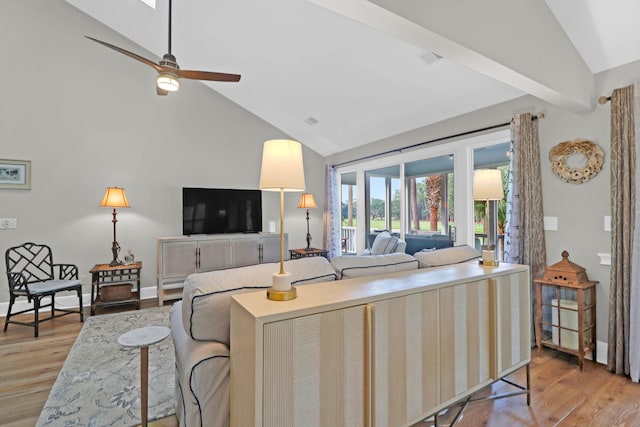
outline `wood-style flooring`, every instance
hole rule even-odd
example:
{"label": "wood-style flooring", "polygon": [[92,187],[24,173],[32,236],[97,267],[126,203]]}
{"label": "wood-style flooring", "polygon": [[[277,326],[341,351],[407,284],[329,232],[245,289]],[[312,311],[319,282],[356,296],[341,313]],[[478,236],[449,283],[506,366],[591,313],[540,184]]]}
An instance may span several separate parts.
{"label": "wood-style flooring", "polygon": [[[526,406],[526,396],[517,396],[498,400],[474,403],[467,408],[457,425],[461,427],[570,426],[600,426],[605,427],[640,426],[640,385],[632,383],[628,378],[610,374],[604,366],[586,360],[584,371],[580,371],[575,357],[547,349],[540,356],[534,348],[531,366],[531,406]],[[42,323],[40,327],[40,338],[33,338],[33,328],[17,325],[9,325],[8,331],[0,334],[0,427],[33,427],[61,367],[82,326],[74,314]],[[160,421],[160,426],[171,427],[178,426],[175,417],[169,417]],[[512,387],[500,382],[491,386],[496,391],[512,391]],[[524,368],[514,374],[513,380],[524,383]],[[156,300],[146,300],[141,303],[143,308],[158,306]],[[452,416],[442,415],[439,424],[445,427]],[[121,311],[127,307],[115,307],[100,313]],[[432,423],[425,422],[415,426],[426,426]],[[492,390],[487,389],[477,394],[487,393]],[[0,318],[3,327],[5,318]]]}

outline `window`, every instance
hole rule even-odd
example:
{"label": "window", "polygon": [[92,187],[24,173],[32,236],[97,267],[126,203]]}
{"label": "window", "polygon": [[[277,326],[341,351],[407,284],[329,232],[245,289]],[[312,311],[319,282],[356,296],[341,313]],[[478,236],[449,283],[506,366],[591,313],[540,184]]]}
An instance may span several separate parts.
{"label": "window", "polygon": [[367,203],[366,207],[367,221],[367,234],[375,233],[383,230],[387,230],[400,234],[400,166],[391,166],[383,168],[365,171],[366,191]]}
{"label": "window", "polygon": [[[484,211],[477,210],[472,195],[473,174],[475,169],[486,168],[501,168],[506,183],[509,159],[507,153],[510,148],[510,131],[506,129],[501,131],[438,144],[426,145],[422,148],[402,151],[375,159],[370,159],[357,164],[350,163],[347,169],[337,169],[342,179],[343,232],[350,227],[356,227],[352,232],[353,240],[349,240],[349,252],[359,252],[368,247],[367,242],[374,237],[377,230],[389,230],[403,238],[407,235],[450,234],[456,244],[481,245],[486,229]],[[349,215],[345,209],[348,204],[348,186],[352,186],[354,208],[352,218],[357,217],[359,221],[351,226],[347,225]],[[500,202],[497,217],[500,228],[499,244],[502,249],[502,233],[504,224],[505,202]]]}
{"label": "window", "polygon": [[342,254],[354,254],[357,250],[356,233],[358,201],[358,195],[355,172],[341,174],[341,250]]}
{"label": "window", "polygon": [[454,188],[453,155],[447,155],[412,162],[405,164],[405,176],[407,192],[407,205],[408,219],[406,233],[411,234],[447,234],[450,226],[454,226]]}
{"label": "window", "polygon": [[498,253],[498,259],[502,261],[504,250],[504,236],[506,217],[506,202],[509,165],[510,143],[503,143],[474,149],[473,155],[474,161],[474,171],[480,169],[497,169],[501,171],[503,192],[505,197],[498,201],[486,201],[474,200],[474,233],[475,239],[474,246],[479,250],[488,245],[493,246]]}

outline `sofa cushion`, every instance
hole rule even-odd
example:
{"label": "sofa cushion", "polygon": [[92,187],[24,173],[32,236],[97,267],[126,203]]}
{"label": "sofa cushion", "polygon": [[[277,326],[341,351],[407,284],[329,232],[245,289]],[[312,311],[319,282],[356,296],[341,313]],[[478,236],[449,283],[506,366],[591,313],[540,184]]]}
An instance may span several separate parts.
{"label": "sofa cushion", "polygon": [[[193,274],[188,277],[184,285],[182,311],[184,327],[188,335],[195,340],[207,340],[216,341],[229,345],[230,336],[230,309],[231,295],[238,293],[254,291],[271,286],[273,274],[279,271],[279,263],[269,263],[244,267]],[[310,257],[295,260],[285,261],[285,271],[291,274],[292,284],[297,285],[335,280],[337,276],[330,263],[324,257]]]}
{"label": "sofa cushion", "polygon": [[367,276],[409,270],[413,270],[418,268],[418,261],[410,255],[397,252],[383,255],[355,256],[340,256],[332,258],[331,263],[337,274],[339,279]]}
{"label": "sofa cushion", "polygon": [[448,248],[433,250],[426,250],[414,253],[414,257],[418,260],[420,268],[426,268],[458,263],[467,261],[478,258],[482,255],[473,247],[466,245],[461,245]]}

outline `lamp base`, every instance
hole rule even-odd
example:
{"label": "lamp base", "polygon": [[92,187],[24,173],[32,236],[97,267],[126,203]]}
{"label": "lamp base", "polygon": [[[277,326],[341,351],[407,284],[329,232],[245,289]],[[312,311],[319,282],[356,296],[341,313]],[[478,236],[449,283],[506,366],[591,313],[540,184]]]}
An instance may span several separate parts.
{"label": "lamp base", "polygon": [[291,274],[286,272],[281,273],[274,273],[273,278],[272,287],[267,290],[267,298],[271,300],[278,301],[286,301],[294,299],[298,296],[295,287],[291,287]]}
{"label": "lamp base", "polygon": [[484,260],[480,259],[479,262],[480,265],[489,266],[499,266],[499,261],[497,260]]}
{"label": "lamp base", "polygon": [[[114,229],[114,241],[113,241],[111,250],[112,252],[113,258],[109,265],[112,266],[118,266],[123,264],[121,260],[118,257],[121,248],[117,241],[115,239],[115,228]],[[115,227],[115,223],[114,222],[114,227]]]}
{"label": "lamp base", "polygon": [[279,291],[272,288],[267,289],[267,299],[275,301],[288,301],[297,298],[297,292],[295,287],[291,287],[289,290],[283,291]]}

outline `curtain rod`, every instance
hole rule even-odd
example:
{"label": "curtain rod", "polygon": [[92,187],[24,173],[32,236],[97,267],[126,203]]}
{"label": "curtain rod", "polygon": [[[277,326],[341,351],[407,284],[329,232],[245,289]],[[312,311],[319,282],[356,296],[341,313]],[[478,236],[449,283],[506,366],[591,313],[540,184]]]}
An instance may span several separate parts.
{"label": "curtain rod", "polygon": [[611,100],[611,96],[602,96],[598,99],[598,103],[601,105],[603,105],[605,104]]}
{"label": "curtain rod", "polygon": [[[338,167],[353,163],[394,153],[402,152],[403,150],[412,149],[432,143],[468,135],[498,128],[509,126],[512,122],[506,122],[504,123],[498,124],[476,129],[455,134],[437,138],[407,146],[386,151],[366,156],[336,164],[333,166]],[[532,121],[545,118],[542,112],[532,117]]]}

